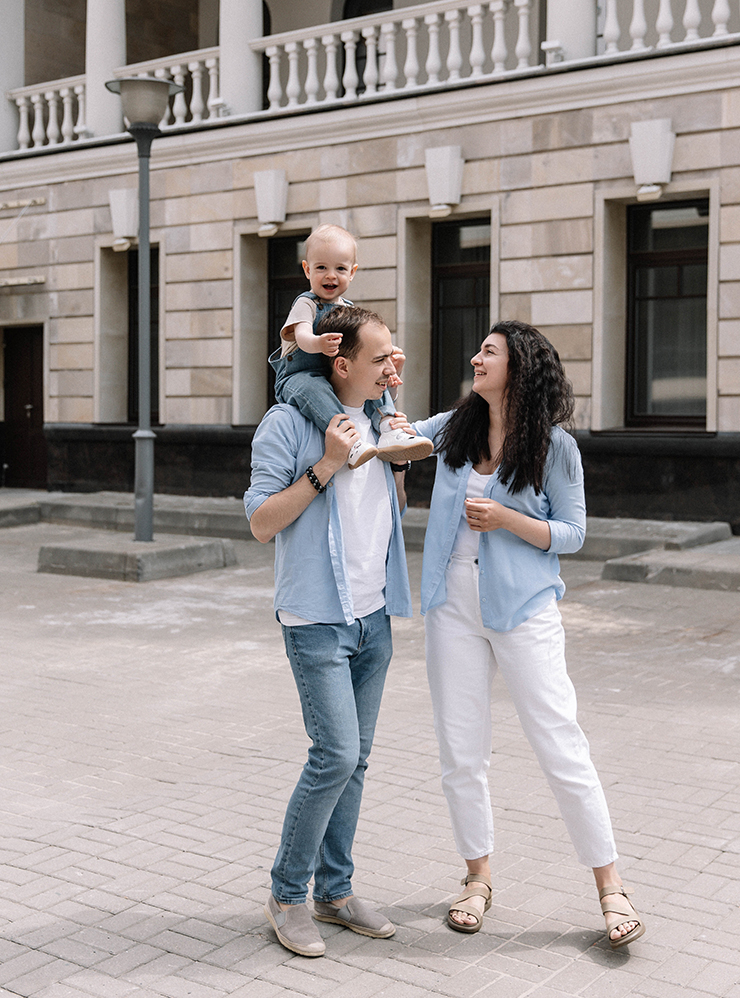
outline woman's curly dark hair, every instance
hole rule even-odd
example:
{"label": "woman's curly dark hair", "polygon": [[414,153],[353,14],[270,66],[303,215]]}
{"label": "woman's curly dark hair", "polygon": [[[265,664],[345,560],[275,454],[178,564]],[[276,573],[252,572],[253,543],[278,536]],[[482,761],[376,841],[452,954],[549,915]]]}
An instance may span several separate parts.
{"label": "woman's curly dark hair", "polygon": [[[517,320],[497,322],[489,331],[506,336],[508,351],[508,380],[503,402],[505,426],[505,435],[498,475],[505,485],[511,481],[510,492],[516,493],[531,485],[537,494],[542,490],[545,467],[553,425],[564,424],[569,429],[574,411],[574,398],[571,384],[566,377],[557,352],[550,342],[536,328]],[[488,440],[489,426],[489,406],[485,399],[472,391],[454,405],[452,415],[439,435],[438,445],[449,468],[458,469],[470,460],[475,464],[491,458]]]}

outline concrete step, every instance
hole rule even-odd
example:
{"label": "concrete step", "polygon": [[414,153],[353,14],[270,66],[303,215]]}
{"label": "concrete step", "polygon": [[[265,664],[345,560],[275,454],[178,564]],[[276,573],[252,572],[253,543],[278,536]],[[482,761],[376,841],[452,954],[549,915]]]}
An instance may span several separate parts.
{"label": "concrete step", "polygon": [[406,510],[402,520],[405,545],[407,550],[422,551],[423,547],[429,511],[427,508],[411,507]]}
{"label": "concrete step", "polygon": [[[721,522],[702,523],[587,517],[586,538],[583,547],[577,552],[562,557],[601,561],[622,557],[656,548],[671,550],[680,550],[725,540],[732,536],[729,524]],[[422,550],[429,510],[420,508],[410,508],[403,517],[403,526],[407,549]]]}
{"label": "concrete step", "polygon": [[[134,494],[110,492],[88,494],[31,492],[26,490],[0,490],[0,527],[42,521],[60,523],[99,529],[127,532],[134,530]],[[155,532],[160,533],[240,539],[250,539],[251,535],[241,499],[229,497],[199,497],[155,495],[153,522]]]}
{"label": "concrete step", "polygon": [[682,550],[654,549],[650,551],[610,560],[605,563],[602,572],[603,579],[726,591],[740,591],[740,537],[733,537],[727,540]]}
{"label": "concrete step", "polygon": [[39,548],[37,571],[47,573],[113,579],[130,582],[143,582],[234,566],[237,560],[231,539],[212,539],[190,538],[161,534],[149,542],[138,542],[118,532],[108,531],[97,531],[75,540],[59,544],[44,545]]}
{"label": "concrete step", "polygon": [[[585,543],[580,552],[565,557],[605,562],[602,578],[723,589],[734,588],[734,559],[740,547],[740,538],[734,539],[728,524],[720,522],[701,523],[588,517]],[[0,527],[43,521],[122,532],[134,532],[134,498],[132,494],[105,492],[92,494],[50,493],[27,490],[0,489]],[[232,497],[201,497],[154,495],[154,536],[161,534],[243,539],[252,538],[241,499]],[[402,520],[407,550],[422,550],[428,518],[428,508],[409,508]]]}
{"label": "concrete step", "polygon": [[730,524],[716,521],[712,522],[663,521],[623,518],[610,518],[588,517],[585,543],[579,552],[568,556],[582,559],[606,561],[653,549],[680,550],[713,543],[732,538]]}

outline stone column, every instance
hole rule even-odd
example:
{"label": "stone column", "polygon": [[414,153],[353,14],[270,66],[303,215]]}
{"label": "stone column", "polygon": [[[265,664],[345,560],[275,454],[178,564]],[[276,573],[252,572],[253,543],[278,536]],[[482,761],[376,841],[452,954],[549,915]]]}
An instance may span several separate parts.
{"label": "stone column", "polygon": [[123,130],[120,97],[106,90],[104,83],[113,78],[113,70],[126,65],[126,41],[125,0],[109,0],[105,3],[88,0],[86,18],[86,121],[89,134],[97,136],[116,134]]}
{"label": "stone column", "polygon": [[563,53],[562,58],[566,61],[590,57],[596,55],[596,3],[592,0],[547,0],[547,24],[546,28],[547,42],[559,42]]}
{"label": "stone column", "polygon": [[2,31],[0,31],[0,150],[4,152],[17,149],[18,116],[13,104],[4,97],[6,92],[25,85],[25,23],[24,14],[25,0],[4,0],[2,12]]}
{"label": "stone column", "polygon": [[263,35],[262,0],[219,0],[220,95],[228,114],[240,114],[262,110],[262,56],[250,49],[248,42]]}

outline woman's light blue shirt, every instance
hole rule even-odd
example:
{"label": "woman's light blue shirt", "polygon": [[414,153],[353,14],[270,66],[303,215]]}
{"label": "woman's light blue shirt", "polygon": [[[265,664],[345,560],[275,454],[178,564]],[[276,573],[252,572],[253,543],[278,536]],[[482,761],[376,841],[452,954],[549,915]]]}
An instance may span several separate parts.
{"label": "woman's light blue shirt", "polygon": [[[335,489],[330,481],[325,492],[317,495],[303,512],[275,537],[275,611],[284,610],[306,620],[328,624],[353,622],[354,616],[345,555],[345,546]],[[308,466],[317,463],[324,454],[325,435],[292,405],[280,404],[271,408],[260,423],[252,442],[252,470],[250,487],[243,495],[248,519],[267,498],[286,489],[304,474]],[[384,463],[392,514],[392,530],[386,562],[386,614],[410,618],[412,608],[397,493],[389,464]],[[362,538],[355,538],[352,543],[362,543]]]}
{"label": "woman's light blue shirt", "polygon": [[[481,533],[479,540],[479,590],[482,619],[485,626],[496,631],[509,631],[542,610],[552,598],[561,599],[566,588],[559,574],[559,554],[575,552],[583,545],[586,520],[582,462],[575,440],[563,429],[554,426],[545,471],[543,490],[537,495],[531,486],[515,494],[500,481],[498,472],[493,474],[485,489],[484,496],[531,517],[548,522],[551,534],[550,549],[543,551],[504,529]],[[446,601],[445,571],[449,562],[465,500],[467,482],[472,465],[468,463],[458,470],[450,469],[436,449],[437,467],[424,546],[421,592],[421,614]],[[417,433],[435,440],[451,413],[443,413],[412,424]]]}

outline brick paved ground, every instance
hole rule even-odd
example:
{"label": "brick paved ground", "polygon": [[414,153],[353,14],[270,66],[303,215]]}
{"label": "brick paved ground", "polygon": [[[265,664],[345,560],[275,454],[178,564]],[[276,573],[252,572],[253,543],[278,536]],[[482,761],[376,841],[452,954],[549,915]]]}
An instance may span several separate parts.
{"label": "brick paved ground", "polygon": [[[277,943],[262,914],[282,813],[305,752],[299,707],[271,611],[271,548],[237,541],[238,568],[141,585],[35,574],[38,545],[81,535],[80,529],[42,524],[0,530],[2,723],[0,769],[0,996],[186,998],[313,996],[324,998],[422,998],[426,996],[645,998],[740,997],[740,595],[598,580],[600,566],[569,561],[563,569],[570,588],[563,606],[582,719],[610,800],[626,879],[637,887],[636,902],[649,920],[647,935],[626,953],[612,953],[606,944],[590,873],[577,866],[555,808],[501,685],[496,685],[494,758],[491,774],[497,824],[493,906],[479,935],[454,934],[442,924],[445,905],[461,874],[440,791],[424,669],[421,619],[395,624],[396,650],[370,767],[356,851],[356,890],[382,907],[399,927],[392,940],[372,940],[323,924],[328,956],[314,961],[292,956]],[[418,583],[420,554],[409,559]]]}

